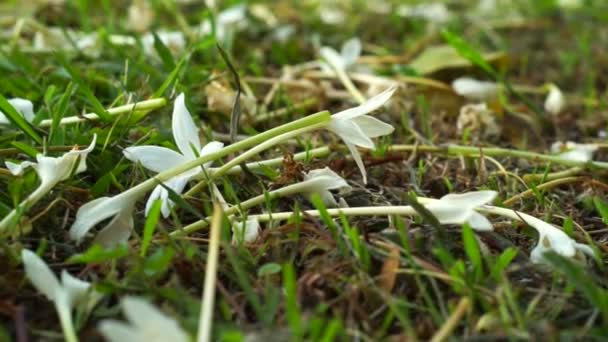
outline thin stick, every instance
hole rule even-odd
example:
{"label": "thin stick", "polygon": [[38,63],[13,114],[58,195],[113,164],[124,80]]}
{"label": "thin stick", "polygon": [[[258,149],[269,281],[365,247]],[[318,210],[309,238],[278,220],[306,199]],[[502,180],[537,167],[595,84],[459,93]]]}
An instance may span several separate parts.
{"label": "thin stick", "polygon": [[221,231],[222,216],[222,208],[218,203],[214,203],[214,208],[210,232],[210,237],[207,261],[205,272],[205,277],[203,295],[201,303],[201,313],[199,323],[199,331],[197,339],[198,342],[206,342],[211,340],[211,332],[213,320],[213,313],[217,275],[219,247]]}
{"label": "thin stick", "polygon": [[457,306],[453,312],[448,319],[432,338],[430,341],[433,342],[439,342],[444,341],[450,336],[452,332],[456,327],[461,318],[469,307],[470,305],[470,301],[467,296],[460,299],[460,300]]}

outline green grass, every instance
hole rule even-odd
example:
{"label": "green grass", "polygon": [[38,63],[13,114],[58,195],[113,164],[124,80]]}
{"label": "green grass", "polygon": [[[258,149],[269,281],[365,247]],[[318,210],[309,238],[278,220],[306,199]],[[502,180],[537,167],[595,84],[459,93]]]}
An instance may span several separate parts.
{"label": "green grass", "polygon": [[[233,244],[229,219],[223,222],[213,320],[213,337],[224,342],[250,339],[326,341],[359,339],[364,341],[429,340],[443,327],[453,339],[599,340],[608,336],[608,302],[606,260],[608,174],[603,163],[582,165],[567,177],[582,178],[554,186],[542,186],[569,166],[538,159],[531,153],[547,153],[554,140],[600,143],[593,160],[607,163],[608,108],[605,99],[608,65],[605,50],[608,19],[603,1],[589,1],[580,9],[560,9],[554,1],[514,1],[492,13],[478,14],[472,1],[447,1],[452,16],[444,25],[398,15],[399,1],[388,1],[393,9],[383,14],[364,1],[340,2],[331,10],[344,12],[343,24],[324,23],[325,2],[249,2],[246,23],[218,40],[210,33],[196,36],[194,27],[213,16],[217,33],[217,13],[239,1],[222,2],[218,12],[198,2],[184,4],[151,0],[153,44],[146,51],[142,36],[130,30],[127,2],[77,0],[54,6],[6,0],[0,7],[0,109],[11,123],[0,127],[0,218],[4,218],[40,185],[34,170],[14,177],[3,162],[34,161],[38,152],[57,157],[77,146],[82,149],[97,135],[97,144],[86,160],[87,170],[62,181],[29,210],[20,212],[11,234],[0,237],[0,297],[6,300],[1,311],[0,339],[61,340],[61,329],[52,303],[35,291],[26,276],[19,255],[23,247],[38,252],[57,275],[64,269],[80,279],[90,281],[102,297],[94,306],[81,305],[73,313],[80,341],[102,340],[96,327],[104,319],[125,320],[118,303],[127,294],[144,297],[196,337],[209,240],[206,228],[178,238],[169,234],[212,214],[214,196],[208,187],[189,197],[168,191],[176,206],[168,218],[161,217],[159,201],[144,215],[145,200],[138,200],[134,210],[134,229],[126,244],[104,250],[89,237],[77,245],[67,234],[80,206],[99,197],[117,195],[147,180],[155,173],[124,158],[123,149],[135,145],[157,145],[176,150],[171,127],[172,100],[181,92],[204,141],[223,139],[228,145],[231,132],[251,136],[326,109],[332,113],[357,105],[338,79],[293,70],[316,59],[318,46],[339,46],[354,35],[362,39],[365,58],[359,63],[379,78],[402,83],[391,104],[373,115],[397,128],[391,137],[376,139],[377,151],[361,152],[368,168],[368,185],[363,184],[357,167],[337,136],[320,130],[274,146],[248,162],[290,155],[329,145],[330,155],[257,168],[212,179],[229,203],[235,204],[301,180],[305,171],[329,166],[352,184],[353,192],[341,196],[351,206],[414,205],[421,217],[331,217],[319,196],[296,195],[265,201],[239,215],[296,211],[291,220],[264,222],[256,242]],[[491,216],[495,231],[479,233],[467,226],[443,226],[416,200],[416,196],[438,198],[448,193],[496,189],[499,203],[553,223],[578,242],[592,246],[597,256],[582,263],[551,254],[546,265],[531,264],[529,256],[539,237],[525,225]],[[503,132],[497,139],[486,138],[470,127],[459,133],[456,127],[460,107],[467,102],[449,89],[450,82],[461,75],[498,82],[502,90],[497,99],[488,102]],[[423,75],[409,65],[434,45],[451,45],[465,62]],[[34,36],[55,27],[61,38],[67,32],[98,33],[97,51],[79,48],[73,38],[63,44],[51,43],[48,51],[34,51]],[[542,85],[555,82],[566,95],[568,106],[559,116],[544,113]],[[107,109],[154,98],[165,98],[167,102],[150,109],[113,114]],[[6,101],[17,96],[34,102],[35,120],[29,123]],[[258,111],[231,107],[236,84],[256,100]],[[185,47],[177,52],[159,39],[162,31],[185,31]],[[100,119],[62,125],[63,118],[94,112]],[[442,83],[435,87],[398,81],[403,75]],[[454,154],[442,148],[448,144],[465,144],[476,152]],[[477,147],[513,149],[518,152],[486,155]],[[276,38],[283,25],[292,25],[294,33],[284,41]],[[465,313],[450,323],[462,298],[470,303]],[[285,108],[287,114],[257,121],[254,117]],[[386,267],[392,247],[398,250],[398,267]],[[508,60],[485,60],[486,52],[505,52]],[[134,37],[133,45],[121,46],[114,40],[117,35]],[[419,145],[427,149],[391,150],[391,144]],[[378,279],[394,277],[394,285],[387,291]],[[240,154],[234,153],[213,164],[219,168]],[[277,83],[287,69],[295,73],[279,87]],[[319,219],[305,214],[308,209],[319,209]],[[312,97],[314,103],[301,109],[298,104]],[[368,97],[366,82],[354,81]],[[507,200],[530,189],[529,193],[513,202]],[[277,93],[265,102],[274,84]],[[212,103],[225,100],[224,109]]]}

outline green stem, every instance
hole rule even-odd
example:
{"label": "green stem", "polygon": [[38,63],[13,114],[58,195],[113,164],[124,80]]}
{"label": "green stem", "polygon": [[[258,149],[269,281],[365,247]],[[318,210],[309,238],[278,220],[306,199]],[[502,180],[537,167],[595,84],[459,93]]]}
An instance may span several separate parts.
{"label": "green stem", "polygon": [[61,303],[58,299],[55,303],[56,310],[57,310],[61,326],[64,336],[66,342],[77,342],[79,341],[74,328],[73,323],[72,317],[70,311],[70,307],[64,303]]}
{"label": "green stem", "polygon": [[[133,196],[138,197],[153,189],[158,184],[191,169],[201,165],[207,162],[213,161],[231,154],[254,146],[263,144],[267,141],[276,137],[295,130],[299,130],[300,134],[304,131],[310,130],[309,126],[314,126],[315,129],[325,125],[331,120],[331,114],[327,111],[323,111],[317,113],[266,131],[251,137],[227,146],[218,151],[200,157],[171,169],[164,171],[117,196]],[[234,162],[230,165],[234,166]]]}
{"label": "green stem", "polygon": [[439,153],[452,156],[456,156],[481,157],[482,155],[496,157],[512,157],[526,159],[539,162],[548,162],[575,167],[584,167],[590,169],[608,169],[608,162],[590,161],[578,161],[565,159],[557,155],[550,155],[533,152],[502,148],[490,147],[474,147],[458,145],[437,146],[427,145],[392,145],[388,147],[388,151],[411,151],[435,153]]}
{"label": "green stem", "polygon": [[39,201],[45,195],[52,190],[52,188],[58,183],[42,183],[24,200],[15,208],[4,218],[0,222],[0,236],[4,235],[6,229],[12,225],[18,218],[18,213],[23,214]]}
{"label": "green stem", "polygon": [[[230,172],[231,169],[235,168],[242,163],[263,151],[284,141],[301,135],[313,130],[324,127],[327,123],[318,123],[277,136],[258,145],[243,153],[221,167],[216,169],[213,174],[208,177],[204,182],[210,182]],[[194,194],[195,190],[191,189],[186,195],[190,196]],[[196,191],[201,190],[199,186]]]}
{"label": "green stem", "polygon": [[[108,109],[107,112],[111,115],[117,115],[137,111],[147,111],[159,108],[165,106],[167,101],[163,98],[157,98],[134,103]],[[59,123],[60,125],[77,123],[86,121],[99,119],[98,115],[94,113],[88,113],[79,116],[63,117]],[[45,119],[40,122],[38,126],[41,127],[51,127],[53,119]]]}
{"label": "green stem", "polygon": [[[308,151],[298,153],[293,155],[293,160],[299,161],[311,158],[315,158],[327,156],[330,150],[328,146],[316,148]],[[279,157],[271,159],[248,163],[246,165],[247,168],[251,170],[255,170],[267,167],[276,167],[282,164],[284,160],[283,157]],[[206,173],[201,173],[196,177],[202,180],[192,187],[189,191],[184,194],[184,197],[192,196],[202,190],[207,184]],[[244,170],[239,166],[233,167],[224,173],[226,175],[232,175],[239,174]],[[220,166],[215,168],[211,168],[205,169],[208,175],[214,175],[222,169]]]}

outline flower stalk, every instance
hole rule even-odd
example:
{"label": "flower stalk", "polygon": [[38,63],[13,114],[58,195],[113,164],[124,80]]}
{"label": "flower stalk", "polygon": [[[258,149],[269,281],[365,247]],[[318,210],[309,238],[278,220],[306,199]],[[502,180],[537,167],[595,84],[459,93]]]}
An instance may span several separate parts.
{"label": "flower stalk", "polygon": [[500,157],[512,157],[525,159],[540,162],[547,162],[574,167],[585,167],[591,169],[608,169],[608,162],[592,161],[580,161],[563,158],[558,155],[550,155],[534,152],[494,147],[474,147],[458,145],[437,146],[427,145],[392,145],[388,147],[388,151],[410,152],[417,152],[438,153],[450,156],[456,156],[479,157],[483,156]]}
{"label": "flower stalk", "polygon": [[[162,98],[155,98],[157,99],[152,99],[124,105],[108,109],[107,112],[109,115],[114,116],[131,112],[142,111],[149,111],[160,108],[166,105],[166,99]],[[65,117],[60,120],[59,125],[72,124],[86,121],[99,119],[98,115],[94,113],[89,113],[76,116]],[[45,119],[40,122],[38,126],[41,127],[50,127],[52,124],[52,119]]]}

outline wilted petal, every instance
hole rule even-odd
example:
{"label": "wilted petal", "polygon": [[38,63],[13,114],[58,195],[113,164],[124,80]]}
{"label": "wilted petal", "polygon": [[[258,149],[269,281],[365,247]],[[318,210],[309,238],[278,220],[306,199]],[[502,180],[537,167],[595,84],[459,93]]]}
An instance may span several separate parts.
{"label": "wilted petal", "polygon": [[42,183],[56,183],[63,180],[66,180],[72,173],[77,174],[86,171],[86,157],[94,148],[96,141],[96,135],[94,135],[93,140],[89,146],[83,150],[74,149],[57,158],[53,157],[49,157],[39,154],[36,157],[37,161],[36,165],[32,165],[36,170]]}
{"label": "wilted petal", "polygon": [[198,130],[185,104],[185,97],[182,92],[175,100],[172,121],[172,130],[176,144],[183,155],[191,160],[196,158],[195,151],[201,150],[200,140],[198,134]]}
{"label": "wilted petal", "polygon": [[470,225],[472,229],[479,231],[491,231],[493,230],[493,226],[491,222],[483,215],[479,213],[474,211],[471,216],[467,219],[466,223]]}
{"label": "wilted petal", "polygon": [[362,47],[361,46],[361,42],[357,37],[350,39],[343,44],[341,51],[342,59],[344,63],[347,68],[352,65],[356,63],[361,54]]}
{"label": "wilted petal", "polygon": [[480,100],[486,100],[491,99],[496,97],[498,92],[498,86],[496,83],[483,81],[478,81],[478,80],[466,77],[462,77],[457,79],[452,82],[452,86],[455,92],[460,95],[469,99]]}
{"label": "wilted petal", "polygon": [[134,162],[139,162],[147,169],[159,173],[176,166],[188,162],[189,159],[175,151],[164,147],[145,145],[147,146],[139,146],[129,147],[122,151],[125,157]]}
{"label": "wilted petal", "polygon": [[438,220],[441,224],[461,224],[468,222],[471,226],[477,230],[492,230],[492,224],[480,214],[476,213],[475,209],[493,201],[497,194],[495,191],[485,190],[483,191],[476,191],[459,194],[449,194],[444,196],[440,199],[426,204],[425,208],[429,210]]}
{"label": "wilted petal", "polygon": [[23,249],[21,253],[22,259],[27,277],[38,291],[46,296],[50,301],[55,301],[56,297],[56,293],[60,290],[61,286],[57,278],[44,261],[40,257],[30,250]]}
{"label": "wilted petal", "polygon": [[559,155],[559,157],[567,160],[585,162],[589,161],[593,159],[593,153],[600,147],[595,144],[580,144],[573,142],[569,141],[565,143],[559,142],[553,143],[551,147],[551,152]]}
{"label": "wilted petal", "polygon": [[326,205],[333,207],[339,206],[332,194],[329,190],[339,189],[341,193],[346,193],[352,190],[351,186],[341,177],[330,169],[326,167],[322,169],[310,170],[304,177],[304,182],[308,182],[308,193],[317,193]]}

